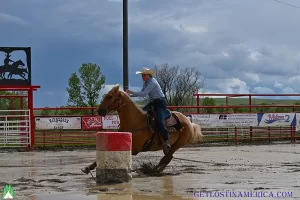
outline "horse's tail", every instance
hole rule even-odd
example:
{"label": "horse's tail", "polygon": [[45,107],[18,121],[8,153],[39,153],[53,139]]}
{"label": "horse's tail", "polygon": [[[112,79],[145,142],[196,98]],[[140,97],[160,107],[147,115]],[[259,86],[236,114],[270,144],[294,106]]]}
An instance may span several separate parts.
{"label": "horse's tail", "polygon": [[191,137],[189,141],[191,143],[199,143],[203,141],[203,134],[201,133],[201,129],[200,125],[199,125],[195,123],[191,123],[192,128],[192,132]]}

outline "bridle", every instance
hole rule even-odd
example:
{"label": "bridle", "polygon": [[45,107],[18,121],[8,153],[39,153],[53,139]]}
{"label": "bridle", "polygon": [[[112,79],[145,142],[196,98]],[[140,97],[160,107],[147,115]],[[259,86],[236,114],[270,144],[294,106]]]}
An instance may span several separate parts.
{"label": "bridle", "polygon": [[117,108],[112,110],[108,113],[106,114],[109,114],[120,109],[121,108],[127,104],[125,103],[124,102],[121,106],[120,97],[121,94],[119,92],[119,94],[115,100],[107,107],[107,110],[109,110],[109,108],[115,104],[117,101],[118,103],[118,107]]}
{"label": "bridle", "polygon": [[[108,113],[107,114],[107,115],[113,112],[118,110],[127,104],[125,103],[121,104],[120,99],[121,93],[119,93],[119,94],[115,100],[107,107],[107,110],[111,107],[117,102],[118,102],[118,106],[117,108],[112,110]],[[149,128],[147,127],[145,128],[136,129],[131,131],[129,132],[136,132],[144,130],[146,130]]]}

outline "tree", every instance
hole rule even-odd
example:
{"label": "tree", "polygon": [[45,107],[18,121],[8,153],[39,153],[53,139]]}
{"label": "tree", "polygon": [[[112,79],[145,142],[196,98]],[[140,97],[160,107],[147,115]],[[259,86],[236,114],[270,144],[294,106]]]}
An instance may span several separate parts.
{"label": "tree", "polygon": [[193,105],[195,99],[193,96],[194,93],[198,93],[199,90],[205,86],[205,80],[202,76],[199,70],[194,67],[181,68],[178,66],[171,66],[166,63],[159,66],[155,66],[156,76],[157,79],[162,88],[164,94],[165,94],[168,104],[169,105],[173,105],[177,106],[182,105]]}
{"label": "tree", "polygon": [[89,63],[85,63],[79,68],[79,72],[80,76],[78,77],[77,73],[72,73],[70,78],[69,79],[68,84],[67,91],[69,95],[68,102],[68,106],[81,107],[89,106],[92,107],[96,106],[99,96],[100,90],[104,88],[104,86],[106,79],[104,75],[102,75],[100,67],[95,64]]}
{"label": "tree", "polygon": [[[202,100],[202,105],[205,106],[216,106],[216,100],[214,98],[206,97]],[[214,113],[215,111],[215,109],[213,108],[203,108],[201,113]]]}
{"label": "tree", "polygon": [[43,109],[41,113],[40,114],[40,115],[45,116],[49,116],[51,114],[51,110],[47,110],[47,108],[50,108],[48,107],[44,107],[45,109]]}

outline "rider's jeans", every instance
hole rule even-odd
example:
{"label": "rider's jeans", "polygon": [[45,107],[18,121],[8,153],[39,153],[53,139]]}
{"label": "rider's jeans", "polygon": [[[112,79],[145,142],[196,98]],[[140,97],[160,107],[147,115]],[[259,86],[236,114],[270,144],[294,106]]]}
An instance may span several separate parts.
{"label": "rider's jeans", "polygon": [[156,123],[158,130],[162,136],[165,142],[166,141],[168,140],[168,132],[166,128],[165,127],[164,122],[165,116],[166,104],[166,100],[164,99],[160,99],[162,100],[158,100],[154,102],[153,103],[154,108],[156,115]]}

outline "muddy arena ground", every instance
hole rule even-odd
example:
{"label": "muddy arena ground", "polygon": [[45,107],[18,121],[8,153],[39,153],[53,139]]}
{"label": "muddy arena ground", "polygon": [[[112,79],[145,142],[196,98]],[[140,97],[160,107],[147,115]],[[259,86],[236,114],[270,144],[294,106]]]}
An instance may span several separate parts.
{"label": "muddy arena ground", "polygon": [[[97,185],[90,174],[84,174],[79,170],[95,160],[95,150],[49,151],[17,152],[0,152],[0,184],[2,188],[6,182],[12,185],[17,199],[32,200],[68,199],[77,200],[99,200],[110,199],[129,200],[172,199],[176,200],[183,199],[196,199],[200,200],[227,199],[300,199],[300,144],[272,144],[270,145],[209,146],[183,148],[176,152],[172,161],[163,173],[155,176],[147,176],[138,170],[132,173],[133,178],[130,183],[107,185]],[[133,161],[132,169],[139,169],[142,163],[157,163],[162,155],[162,151],[156,152],[144,152],[132,157]]]}

